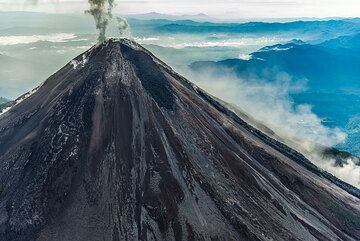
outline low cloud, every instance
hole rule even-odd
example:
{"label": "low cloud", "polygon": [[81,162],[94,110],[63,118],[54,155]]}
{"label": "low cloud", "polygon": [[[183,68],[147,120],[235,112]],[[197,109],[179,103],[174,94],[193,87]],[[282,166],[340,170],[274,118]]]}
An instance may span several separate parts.
{"label": "low cloud", "polygon": [[274,37],[255,37],[237,38],[222,40],[222,39],[206,41],[203,40],[195,41],[194,40],[190,41],[186,35],[182,36],[181,35],[172,41],[163,43],[155,42],[153,44],[159,44],[163,47],[169,47],[179,49],[195,47],[198,48],[224,47],[235,47],[237,48],[249,46],[263,46],[272,45],[276,43],[280,43],[288,41],[289,39]]}
{"label": "low cloud", "polygon": [[256,46],[255,50],[256,49],[269,45],[272,45],[278,43],[283,43],[291,40],[291,38],[267,37],[245,37],[228,39],[227,37],[221,36],[213,36],[217,40],[210,40],[202,39],[202,36],[177,35],[176,38],[172,37],[168,37],[164,38],[154,37],[139,38],[136,40],[148,44],[155,44],[162,47],[174,48],[178,49],[191,48],[213,48],[217,47],[240,48],[248,48],[252,46]]}
{"label": "low cloud", "polygon": [[251,79],[241,79],[236,76],[231,69],[222,69],[220,77],[219,73],[219,69],[214,70],[210,68],[200,72],[185,71],[187,76],[195,83],[213,95],[218,97],[223,100],[236,106],[247,114],[271,129],[283,140],[287,140],[289,145],[305,154],[308,158],[321,168],[331,173],[341,179],[355,186],[360,187],[360,168],[357,164],[359,160],[350,158],[344,161],[343,166],[336,165],[336,160],[329,158],[324,158],[321,154],[322,149],[318,146],[332,147],[346,141],[347,135],[340,128],[330,128],[323,125],[323,120],[314,113],[310,105],[295,105],[290,97],[290,93],[306,90],[306,79],[296,80],[285,73],[277,72],[275,82],[270,82],[263,79],[259,79],[255,77]]}
{"label": "low cloud", "polygon": [[75,39],[77,36],[75,34],[61,33],[57,33],[59,34],[41,35],[20,36],[1,36],[0,39],[0,46],[3,45],[11,45],[24,44],[28,44],[37,42],[41,41],[45,41],[57,43],[69,41]]}
{"label": "low cloud", "polygon": [[341,165],[337,164],[337,160],[335,158],[327,157],[327,158],[323,156],[315,149],[307,153],[308,158],[313,161],[316,165],[332,174],[337,177],[348,183],[360,188],[360,172],[359,159],[355,157],[349,157],[342,160],[343,163]]}

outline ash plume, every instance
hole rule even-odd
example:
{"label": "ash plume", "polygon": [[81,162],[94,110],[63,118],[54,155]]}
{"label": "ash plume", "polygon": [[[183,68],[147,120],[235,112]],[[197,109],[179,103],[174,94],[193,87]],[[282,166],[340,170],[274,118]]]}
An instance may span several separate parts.
{"label": "ash plume", "polygon": [[126,19],[119,17],[117,17],[117,25],[120,36],[120,37],[124,35],[125,31],[129,28],[129,25]]}
{"label": "ash plume", "polygon": [[99,31],[98,41],[103,43],[106,39],[106,30],[110,21],[112,17],[112,10],[114,6],[114,0],[88,0],[88,1],[90,5],[90,9],[84,12],[91,14],[94,18],[97,30]]}

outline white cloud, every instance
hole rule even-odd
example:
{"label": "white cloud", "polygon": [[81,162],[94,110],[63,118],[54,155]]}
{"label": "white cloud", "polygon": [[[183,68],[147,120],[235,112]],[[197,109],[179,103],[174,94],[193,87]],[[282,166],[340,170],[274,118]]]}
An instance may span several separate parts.
{"label": "white cloud", "polygon": [[239,59],[246,60],[247,61],[252,59],[254,57],[252,55],[246,54],[241,54],[239,57]]}
{"label": "white cloud", "polygon": [[47,41],[56,43],[61,42],[65,42],[76,38],[77,36],[74,34],[59,33],[59,34],[44,35],[40,35],[20,36],[0,36],[0,46],[3,45],[11,45],[24,44],[28,44],[37,42],[42,41]]}
{"label": "white cloud", "polygon": [[293,48],[293,46],[287,47],[280,46],[276,46],[274,47],[268,47],[264,48],[261,50],[262,52],[269,51],[287,51]]}
{"label": "white cloud", "polygon": [[168,47],[176,48],[180,49],[190,47],[206,48],[213,47],[234,47],[257,46],[265,46],[286,41],[287,40],[279,38],[271,37],[260,37],[256,38],[244,38],[234,39],[215,41],[185,41],[179,42],[179,40],[175,41],[177,42],[160,44],[161,46]]}
{"label": "white cloud", "polygon": [[140,43],[155,42],[160,41],[160,38],[156,37],[135,37],[134,40]]}

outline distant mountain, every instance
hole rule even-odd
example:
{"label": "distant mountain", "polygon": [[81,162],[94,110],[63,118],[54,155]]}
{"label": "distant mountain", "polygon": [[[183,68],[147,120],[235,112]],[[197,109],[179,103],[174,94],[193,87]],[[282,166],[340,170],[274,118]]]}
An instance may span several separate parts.
{"label": "distant mountain", "polygon": [[277,35],[291,32],[295,32],[302,35],[317,36],[317,39],[324,38],[332,38],[335,36],[350,35],[359,32],[360,28],[360,23],[356,21],[344,20],[327,20],[325,21],[298,21],[281,23],[275,22],[259,22],[237,23],[217,23],[205,22],[201,23],[197,22],[193,23],[186,23],[176,22],[157,27],[157,30],[161,32],[201,34],[204,33],[226,33],[249,34],[260,34],[258,33],[268,34],[272,33]]}
{"label": "distant mountain", "polygon": [[0,239],[6,241],[34,241],[167,240],[285,240],[344,240],[355,241],[359,237],[360,191],[314,166],[302,155],[251,126],[219,102],[176,73],[140,45],[128,40],[110,40],[94,47],[72,61],[51,77],[40,87],[19,100],[16,105],[0,117]]}
{"label": "distant mountain", "polygon": [[260,78],[264,78],[270,81],[276,81],[276,72],[286,72],[296,79],[307,79],[309,88],[318,90],[321,89],[339,90],[346,89],[360,89],[360,67],[359,69],[360,56],[353,48],[359,35],[347,38],[347,46],[352,49],[340,51],[340,47],[345,47],[345,43],[339,40],[328,41],[318,45],[312,45],[301,42],[293,42],[286,44],[279,44],[262,48],[258,51],[251,54],[251,59],[247,60],[239,59],[229,59],[216,62],[210,61],[193,62],[190,66],[193,71],[206,71],[210,68],[220,75],[222,74],[222,68],[231,68],[239,77],[251,79],[254,75]]}
{"label": "distant mountain", "polygon": [[297,92],[290,93],[291,98],[293,99],[295,104],[309,104],[313,106],[313,110],[317,115],[326,120],[325,124],[332,127],[340,127],[348,133],[348,139],[346,143],[338,147],[342,149],[360,156],[359,145],[360,145],[358,128],[359,124],[357,116],[360,114],[360,95],[360,66],[359,35],[352,35],[338,38],[321,43],[317,45],[306,44],[303,42],[293,41],[287,44],[279,44],[262,48],[258,51],[251,54],[249,60],[239,59],[230,59],[219,61],[205,61],[195,62],[190,65],[190,68],[197,73],[207,73],[212,72],[214,76],[223,76],[224,71],[230,70],[238,77],[249,82],[253,81],[264,80],[272,82],[278,81],[279,73],[285,73],[290,76],[290,80],[294,82],[299,81],[306,82],[307,89],[299,93]]}
{"label": "distant mountain", "polygon": [[134,18],[144,20],[154,20],[159,19],[178,20],[209,20],[210,18],[209,16],[203,13],[196,14],[192,15],[178,15],[166,14],[154,12],[148,12],[150,13],[140,14],[130,14],[125,16],[125,17],[130,18]]}
{"label": "distant mountain", "polygon": [[[197,35],[206,33],[210,34],[219,33],[232,35],[265,34],[272,34],[277,35],[294,33],[292,37],[307,37],[314,40],[319,39],[330,39],[340,36],[354,34],[359,32],[360,21],[356,19],[315,20],[311,19],[307,21],[300,21],[288,19],[287,22],[273,22],[277,20],[264,20],[253,22],[243,22],[246,20],[241,20],[241,22],[224,22],[224,20],[217,20],[210,17],[203,13],[192,15],[175,15],[150,12],[152,13],[127,15],[133,33],[140,36],[156,34],[158,35],[173,34],[193,34]],[[60,33],[90,34],[93,42],[96,38],[96,33],[93,29],[92,16],[85,14],[73,14],[69,13],[55,14],[51,14],[32,12],[10,12],[0,11],[0,30],[3,35],[42,35]],[[115,21],[109,23],[108,33],[115,35],[117,34],[117,29]],[[61,25],[57,24],[61,21]]]}
{"label": "distant mountain", "polygon": [[335,39],[329,40],[322,43],[319,45],[329,48],[337,49],[341,49],[341,48],[345,51],[360,51],[360,34],[356,34],[358,35],[346,36],[342,36]]}

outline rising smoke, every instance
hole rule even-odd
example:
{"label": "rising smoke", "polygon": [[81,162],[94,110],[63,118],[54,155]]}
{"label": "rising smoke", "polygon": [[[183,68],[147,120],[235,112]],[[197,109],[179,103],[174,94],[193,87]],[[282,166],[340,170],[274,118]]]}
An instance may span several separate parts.
{"label": "rising smoke", "polygon": [[[90,9],[85,12],[91,14],[94,18],[96,26],[96,28],[99,32],[98,41],[101,43],[105,41],[106,39],[106,31],[110,21],[112,18],[112,11],[114,7],[114,0],[88,0],[88,1],[90,5]],[[122,18],[118,17],[117,19],[118,23],[118,28],[121,36],[122,35],[123,35],[125,31],[129,26],[126,20]]]}
{"label": "rising smoke", "polygon": [[114,6],[114,0],[88,0],[88,1],[90,5],[90,9],[85,12],[90,14],[94,17],[96,28],[99,32],[98,41],[100,42],[104,42],[106,38],[106,30],[110,21],[112,17],[112,10]]}
{"label": "rising smoke", "polygon": [[125,32],[129,27],[129,25],[127,21],[126,20],[126,19],[119,17],[117,18],[117,22],[118,24],[117,25],[120,36],[123,36]]}

